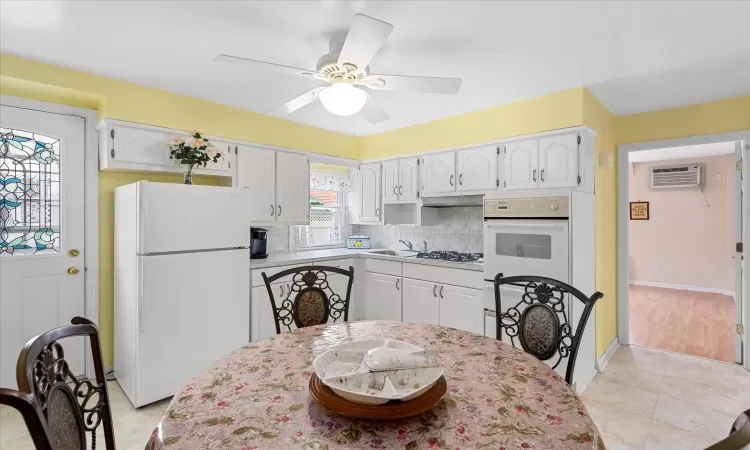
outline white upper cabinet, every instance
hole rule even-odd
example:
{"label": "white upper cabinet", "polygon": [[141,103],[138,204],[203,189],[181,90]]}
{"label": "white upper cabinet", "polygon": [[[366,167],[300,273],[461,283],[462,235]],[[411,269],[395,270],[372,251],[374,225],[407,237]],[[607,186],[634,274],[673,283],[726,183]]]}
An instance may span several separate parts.
{"label": "white upper cabinet", "polygon": [[397,201],[399,196],[398,190],[399,188],[399,160],[390,160],[382,162],[382,173],[383,201]]}
{"label": "white upper cabinet", "polygon": [[538,139],[528,139],[530,140],[515,141],[505,145],[505,190],[515,190],[536,189],[538,186]]}
{"label": "white upper cabinet", "polygon": [[437,294],[439,287],[437,283],[407,278],[404,279],[402,310],[402,321],[407,322],[425,323],[440,325],[440,312],[439,308],[440,304]]}
{"label": "white upper cabinet", "polygon": [[430,154],[423,157],[423,162],[421,176],[422,194],[430,194],[455,192],[456,188],[456,152],[448,152],[446,153]]}
{"label": "white upper cabinet", "polygon": [[579,166],[578,157],[578,134],[567,134],[548,137],[539,139],[539,173],[538,175],[540,188],[572,188],[578,186],[578,170]]}
{"label": "white upper cabinet", "polygon": [[457,152],[458,164],[458,191],[484,191],[497,189],[498,185],[497,163],[499,150],[497,146],[492,145],[462,150]]}
{"label": "white upper cabinet", "polygon": [[262,222],[273,222],[276,214],[275,179],[276,171],[275,167],[276,159],[275,151],[267,149],[249,146],[239,146],[237,158],[237,187],[247,189],[252,192],[250,210],[251,221],[255,223]]}
{"label": "white upper cabinet", "polygon": [[309,197],[310,179],[309,159],[307,155],[294,153],[277,152],[276,159],[276,222],[291,224],[309,224],[309,215],[310,201]]}
{"label": "white upper cabinet", "polygon": [[208,162],[205,168],[201,167],[196,169],[196,173],[201,174],[201,173],[210,174],[218,172],[225,172],[230,170],[235,165],[231,162],[235,160],[235,149],[238,145],[227,142],[211,139],[209,141],[217,150],[221,156],[216,163],[212,162]]}
{"label": "white upper cabinet", "polygon": [[360,222],[376,223],[380,222],[381,205],[380,198],[381,193],[380,186],[381,176],[380,163],[371,163],[360,165],[361,193],[361,209]]}
{"label": "white upper cabinet", "polygon": [[414,157],[415,158],[403,158],[399,160],[399,200],[404,201],[416,201],[418,197],[418,158]]}

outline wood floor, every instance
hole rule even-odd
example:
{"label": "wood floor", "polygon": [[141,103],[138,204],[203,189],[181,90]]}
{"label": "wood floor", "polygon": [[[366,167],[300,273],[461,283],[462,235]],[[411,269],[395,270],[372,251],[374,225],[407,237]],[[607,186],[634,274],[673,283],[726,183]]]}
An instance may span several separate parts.
{"label": "wood floor", "polygon": [[735,362],[734,340],[735,316],[734,298],[727,295],[630,285],[630,340],[635,344],[728,362]]}

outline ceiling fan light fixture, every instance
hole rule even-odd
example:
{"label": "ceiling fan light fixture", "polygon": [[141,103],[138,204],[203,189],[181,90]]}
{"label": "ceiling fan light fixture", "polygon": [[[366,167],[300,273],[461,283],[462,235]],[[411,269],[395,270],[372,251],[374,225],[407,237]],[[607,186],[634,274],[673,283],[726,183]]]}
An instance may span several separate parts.
{"label": "ceiling fan light fixture", "polygon": [[367,94],[363,90],[355,88],[352,84],[344,82],[340,82],[331,85],[323,90],[320,94],[320,100],[327,111],[339,116],[349,116],[358,113],[364,106],[367,99]]}

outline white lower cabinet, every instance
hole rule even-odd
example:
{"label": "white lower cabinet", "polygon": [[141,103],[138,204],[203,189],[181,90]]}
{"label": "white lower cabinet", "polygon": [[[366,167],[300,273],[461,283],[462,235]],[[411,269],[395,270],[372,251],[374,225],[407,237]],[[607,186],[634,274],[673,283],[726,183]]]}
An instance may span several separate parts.
{"label": "white lower cabinet", "polygon": [[366,290],[366,318],[369,320],[389,320],[402,321],[402,297],[401,293],[402,283],[402,278],[398,276],[367,272],[365,276]]}
{"label": "white lower cabinet", "polygon": [[403,278],[403,321],[407,322],[411,322],[435,324],[440,324],[440,306],[439,299],[437,295],[438,287],[437,283],[407,278]]}
{"label": "white lower cabinet", "polygon": [[440,325],[446,326],[479,334],[484,334],[484,329],[483,290],[447,285],[440,285],[438,294],[439,296],[439,303]]}
{"label": "white lower cabinet", "polygon": [[[271,305],[266,285],[258,286],[252,288],[251,295],[252,300],[251,305],[251,321],[250,340],[253,342],[271,337],[276,334],[273,311]],[[275,295],[281,295],[284,288],[284,283],[276,283],[271,285]]]}

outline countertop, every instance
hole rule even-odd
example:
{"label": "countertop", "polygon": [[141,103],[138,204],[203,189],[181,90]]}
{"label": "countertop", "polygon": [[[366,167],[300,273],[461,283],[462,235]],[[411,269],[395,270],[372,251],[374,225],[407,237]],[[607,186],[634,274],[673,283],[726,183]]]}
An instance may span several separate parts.
{"label": "countertop", "polygon": [[397,262],[419,264],[459,269],[464,270],[483,271],[483,263],[479,262],[454,262],[439,260],[420,259],[413,257],[394,256],[386,255],[380,255],[368,253],[377,249],[356,249],[336,248],[334,249],[313,250],[294,252],[270,254],[267,259],[252,259],[250,263],[252,269],[257,269],[335,259],[340,258],[361,257],[378,259]]}

